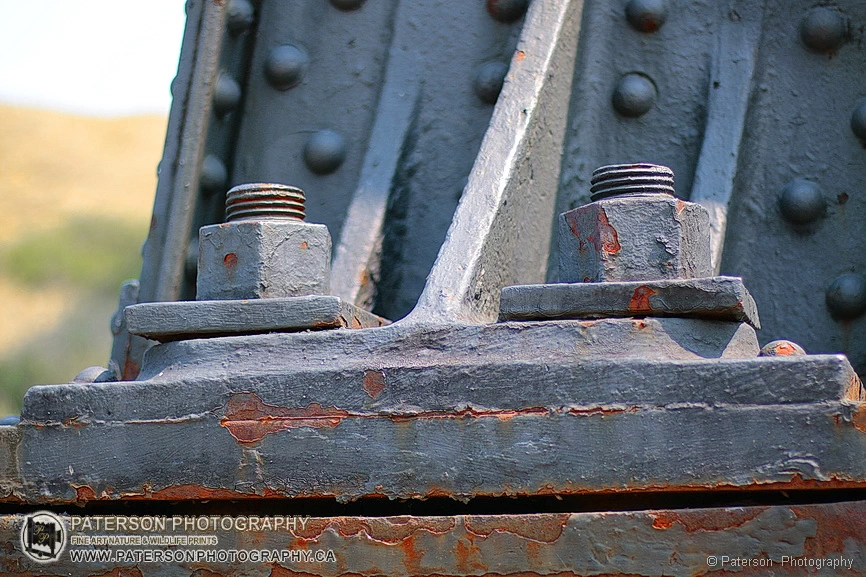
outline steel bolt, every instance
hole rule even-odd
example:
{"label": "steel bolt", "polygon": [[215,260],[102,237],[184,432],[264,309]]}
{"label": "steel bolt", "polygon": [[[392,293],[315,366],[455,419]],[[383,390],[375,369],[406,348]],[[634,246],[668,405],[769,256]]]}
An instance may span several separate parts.
{"label": "steel bolt", "polygon": [[529,0],[487,0],[486,6],[488,11],[492,17],[498,21],[505,23],[510,23],[514,22],[523,16],[527,9]]}
{"label": "steel bolt", "polygon": [[487,104],[495,104],[502,89],[505,77],[509,69],[507,64],[500,62],[488,62],[480,67],[477,71],[473,86],[475,93],[481,101]]}
{"label": "steel bolt", "polygon": [[636,163],[638,164],[611,165],[600,167],[593,172],[591,180],[591,199],[595,201],[612,196],[642,194],[647,193],[652,194],[659,193],[673,196],[675,192],[673,171],[665,166],[646,163]]}
{"label": "steel bolt", "polygon": [[213,101],[215,112],[219,115],[223,115],[235,109],[238,105],[241,99],[241,89],[238,83],[228,73],[221,73],[218,78],[214,92]]}
{"label": "steel bolt", "polygon": [[816,7],[809,11],[801,22],[800,31],[801,40],[812,51],[826,53],[835,51],[845,42],[848,36],[848,22],[844,15],[835,8],[827,7]]}
{"label": "steel bolt", "polygon": [[866,143],[866,99],[863,99],[858,103],[853,112],[850,123],[851,129],[857,137]]}
{"label": "steel bolt", "polygon": [[318,175],[330,174],[339,168],[347,156],[347,144],[343,136],[337,132],[330,130],[321,130],[312,134],[307,141],[303,152],[305,163],[310,170]]}
{"label": "steel bolt", "polygon": [[262,220],[287,219],[304,221],[305,215],[305,196],[302,190],[291,186],[276,184],[247,184],[234,187],[228,193],[226,197],[226,222],[233,222],[248,220]]}
{"label": "steel bolt", "polygon": [[293,88],[301,82],[309,64],[309,58],[304,48],[291,44],[287,44],[273,48],[265,61],[265,75],[272,86],[277,89],[283,91]]}
{"label": "steel bolt", "polygon": [[616,111],[624,117],[639,117],[646,113],[654,106],[657,95],[655,85],[647,76],[637,73],[629,73],[622,77],[615,89],[612,98],[612,103]]}
{"label": "steel bolt", "polygon": [[800,179],[794,179],[786,186],[779,199],[779,207],[783,217],[789,222],[802,225],[813,222],[825,214],[826,203],[820,188],[815,183]]}
{"label": "steel bolt", "polygon": [[305,196],[300,189],[280,184],[247,184],[231,188],[226,197],[226,223],[203,227],[200,232],[196,299],[200,300],[249,299],[329,294],[331,240],[326,226],[303,222],[305,214]]}
{"label": "steel bolt", "polygon": [[831,284],[826,293],[826,304],[832,316],[840,320],[850,320],[860,316],[866,311],[866,280],[862,275],[850,273],[837,277]]}
{"label": "steel bolt", "polygon": [[641,163],[636,164],[604,166],[593,172],[591,192],[594,202],[561,214],[559,230],[559,270],[561,282],[607,282],[697,278],[712,276],[710,260],[709,215],[702,206],[674,198],[673,173],[668,167]]}
{"label": "steel bolt", "polygon": [[254,21],[254,8],[248,0],[230,0],[227,9],[227,21],[228,29],[231,34],[236,36],[248,30],[252,25]]}
{"label": "steel bolt", "polygon": [[352,11],[358,9],[364,4],[365,0],[330,0],[332,5],[338,9],[344,11]]}
{"label": "steel bolt", "polygon": [[626,6],[626,17],[631,26],[636,30],[646,33],[651,33],[657,31],[667,19],[667,6],[665,0],[630,0]]}
{"label": "steel bolt", "polygon": [[772,357],[779,356],[799,356],[808,354],[800,345],[787,340],[775,340],[762,347],[758,356],[768,356]]}

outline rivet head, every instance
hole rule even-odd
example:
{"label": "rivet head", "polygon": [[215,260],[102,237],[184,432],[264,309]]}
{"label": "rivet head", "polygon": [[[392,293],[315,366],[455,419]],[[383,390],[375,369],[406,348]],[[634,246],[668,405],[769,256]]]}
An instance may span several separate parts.
{"label": "rivet head", "polygon": [[307,167],[313,172],[320,175],[329,174],[335,171],[345,160],[348,147],[346,141],[342,135],[332,130],[321,130],[312,134],[307,141],[303,153]]}
{"label": "rivet head", "polygon": [[501,91],[505,77],[509,68],[507,64],[500,62],[490,62],[479,67],[475,77],[473,86],[475,93],[479,99],[488,104],[495,104]]}
{"label": "rivet head", "polygon": [[820,188],[815,183],[800,179],[794,179],[786,186],[779,198],[779,209],[784,219],[793,224],[808,224],[815,221],[824,215],[826,207],[826,202]]}
{"label": "rivet head", "polygon": [[214,91],[213,102],[214,108],[217,114],[222,115],[235,109],[239,104],[241,97],[241,89],[238,83],[227,73],[221,73],[218,78]]}
{"label": "rivet head", "polygon": [[237,36],[249,30],[254,21],[254,8],[248,0],[230,0],[227,9],[227,24],[229,32],[233,35]]}
{"label": "rivet head", "polygon": [[265,75],[272,86],[279,90],[288,90],[298,85],[301,81],[309,64],[309,57],[304,49],[295,45],[287,44],[273,48],[265,61]]}
{"label": "rivet head", "polygon": [[208,192],[214,192],[225,189],[228,179],[228,171],[221,159],[214,155],[207,155],[203,161],[200,177],[200,184],[203,189]]}
{"label": "rivet head", "polygon": [[505,23],[510,23],[514,22],[523,16],[527,9],[529,0],[487,0],[486,5],[488,11],[492,17],[498,21]]}
{"label": "rivet head", "polygon": [[17,415],[8,415],[0,418],[0,426],[13,426],[17,425],[20,421],[20,417]]}
{"label": "rivet head", "polygon": [[844,15],[835,8],[827,7],[816,7],[809,11],[803,19],[800,26],[800,37],[804,44],[812,51],[826,53],[835,51],[845,42],[848,36],[848,22]]}
{"label": "rivet head", "polygon": [[646,33],[651,33],[657,31],[667,19],[667,5],[665,0],[630,0],[626,6],[626,17],[631,26],[636,30]]}
{"label": "rivet head", "polygon": [[826,293],[826,304],[832,316],[837,319],[844,320],[854,319],[866,312],[866,280],[861,274],[849,273],[837,277],[831,284]]}
{"label": "rivet head", "polygon": [[850,123],[851,129],[855,135],[866,143],[866,99],[859,101],[852,114]]}
{"label": "rivet head", "polygon": [[623,116],[630,117],[639,117],[646,113],[654,106],[657,94],[655,86],[649,78],[639,73],[629,73],[622,77],[613,92],[612,103],[616,111]]}
{"label": "rivet head", "polygon": [[808,354],[800,345],[787,340],[776,340],[766,344],[760,351],[758,355],[763,357],[767,356],[771,357],[780,356],[800,356]]}
{"label": "rivet head", "polygon": [[365,0],[330,0],[332,5],[338,9],[344,11],[352,11],[358,9],[364,4]]}

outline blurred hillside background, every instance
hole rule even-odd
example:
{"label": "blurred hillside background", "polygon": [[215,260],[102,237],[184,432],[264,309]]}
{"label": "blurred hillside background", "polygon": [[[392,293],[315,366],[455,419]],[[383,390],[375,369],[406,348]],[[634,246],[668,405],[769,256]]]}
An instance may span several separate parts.
{"label": "blurred hillside background", "polygon": [[141,264],[140,250],[147,232],[156,183],[156,167],[161,157],[170,98],[169,86],[176,70],[184,21],[184,0],[152,0],[148,3],[119,3],[112,0],[0,0],[4,16],[0,27],[0,135],[0,333],[0,416],[19,413],[24,392],[30,385],[69,382],[84,367],[107,364],[111,341],[109,326],[122,281],[139,276]]}

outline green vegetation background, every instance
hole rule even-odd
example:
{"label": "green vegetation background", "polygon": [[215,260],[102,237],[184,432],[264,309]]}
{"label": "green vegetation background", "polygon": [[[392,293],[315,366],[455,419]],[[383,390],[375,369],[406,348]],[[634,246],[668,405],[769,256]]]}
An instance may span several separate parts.
{"label": "green vegetation background", "polygon": [[20,413],[24,392],[34,384],[70,383],[81,370],[90,366],[107,366],[111,345],[110,321],[117,308],[120,284],[125,280],[138,277],[141,266],[140,250],[147,234],[156,182],[156,168],[163,149],[166,118],[155,116],[108,119],[80,117],[27,108],[0,106],[0,257],[0,416]]}

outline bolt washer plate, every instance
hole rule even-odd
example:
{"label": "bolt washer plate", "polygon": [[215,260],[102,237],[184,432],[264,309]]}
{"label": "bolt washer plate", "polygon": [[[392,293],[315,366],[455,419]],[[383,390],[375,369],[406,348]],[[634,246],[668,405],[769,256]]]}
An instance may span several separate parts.
{"label": "bolt washer plate", "polygon": [[275,332],[291,332],[340,328],[358,329],[386,326],[389,321],[346,302],[335,296],[304,296],[265,299],[191,301],[146,303],[129,306],[124,309],[128,330],[132,334],[163,342],[196,338]]}
{"label": "bolt washer plate", "polygon": [[745,322],[759,330],[760,324],[756,304],[739,277],[718,277],[630,282],[570,283],[510,286],[503,289],[501,295],[499,321],[519,320],[578,319],[617,317],[665,316],[690,317]]}

